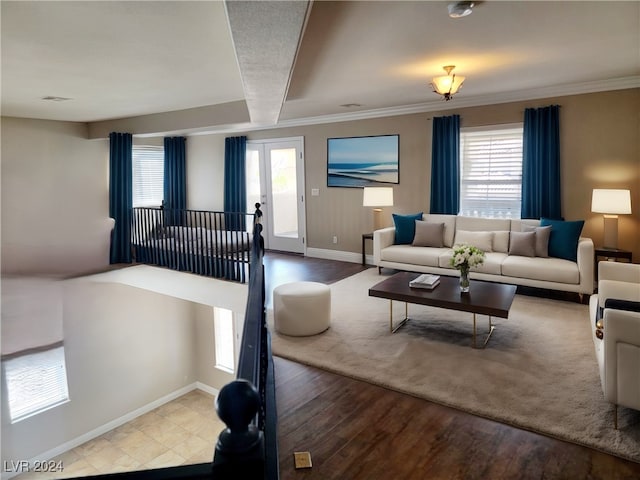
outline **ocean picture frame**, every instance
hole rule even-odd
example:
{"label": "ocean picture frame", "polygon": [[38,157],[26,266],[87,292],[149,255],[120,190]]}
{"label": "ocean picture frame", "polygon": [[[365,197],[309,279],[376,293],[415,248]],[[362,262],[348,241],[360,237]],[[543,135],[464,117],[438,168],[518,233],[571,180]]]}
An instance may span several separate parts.
{"label": "ocean picture frame", "polygon": [[388,135],[336,138],[327,138],[327,187],[358,187],[373,186],[381,184],[399,184],[399,134]]}

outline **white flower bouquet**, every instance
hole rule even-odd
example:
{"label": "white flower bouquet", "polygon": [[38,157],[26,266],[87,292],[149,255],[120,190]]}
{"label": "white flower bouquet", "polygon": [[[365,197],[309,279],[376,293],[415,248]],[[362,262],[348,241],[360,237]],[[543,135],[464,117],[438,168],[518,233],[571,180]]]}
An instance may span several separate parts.
{"label": "white flower bouquet", "polygon": [[469,270],[473,267],[480,265],[484,262],[485,256],[485,252],[475,246],[464,244],[454,245],[453,251],[453,255],[449,264],[460,271],[460,290],[464,293],[468,293],[470,289]]}
{"label": "white flower bouquet", "polygon": [[463,244],[454,245],[453,252],[453,256],[450,261],[450,265],[459,270],[468,272],[470,268],[480,265],[484,262],[485,256],[485,252],[478,248],[472,245]]}

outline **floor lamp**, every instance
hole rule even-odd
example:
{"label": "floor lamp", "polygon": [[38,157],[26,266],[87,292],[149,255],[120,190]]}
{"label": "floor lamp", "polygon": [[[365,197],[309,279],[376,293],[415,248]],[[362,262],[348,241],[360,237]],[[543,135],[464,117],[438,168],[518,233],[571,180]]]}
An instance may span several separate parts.
{"label": "floor lamp", "polygon": [[373,207],[373,231],[378,230],[384,227],[382,220],[382,209],[378,207],[393,206],[393,187],[364,187],[363,192],[363,206],[368,207]]}
{"label": "floor lamp", "polygon": [[603,245],[605,248],[618,249],[618,214],[632,214],[631,209],[630,190],[618,189],[594,189],[592,195],[592,202],[591,211],[597,213],[604,213],[604,240]]}

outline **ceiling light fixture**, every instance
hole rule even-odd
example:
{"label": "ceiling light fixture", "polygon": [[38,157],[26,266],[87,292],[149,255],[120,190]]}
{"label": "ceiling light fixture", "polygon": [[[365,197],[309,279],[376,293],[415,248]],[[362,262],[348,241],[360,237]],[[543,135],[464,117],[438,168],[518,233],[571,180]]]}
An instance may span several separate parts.
{"label": "ceiling light fixture", "polygon": [[453,64],[442,68],[447,72],[447,76],[433,77],[431,85],[434,92],[443,95],[444,100],[447,101],[451,100],[452,96],[457,93],[465,79],[463,76],[457,76],[451,73],[455,67]]}
{"label": "ceiling light fixture", "polygon": [[475,2],[469,1],[457,1],[459,2],[449,3],[448,8],[449,16],[452,18],[460,18],[468,15],[472,13]]}

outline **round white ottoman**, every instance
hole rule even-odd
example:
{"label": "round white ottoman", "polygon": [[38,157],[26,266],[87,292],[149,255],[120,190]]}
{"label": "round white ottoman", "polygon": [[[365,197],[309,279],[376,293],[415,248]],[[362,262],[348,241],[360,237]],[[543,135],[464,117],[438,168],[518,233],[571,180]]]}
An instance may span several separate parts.
{"label": "round white ottoman", "polygon": [[276,331],[282,334],[292,336],[309,336],[318,334],[328,329],[330,325],[331,305],[330,288],[325,284],[314,282],[294,282],[278,286],[273,290],[274,322]]}

